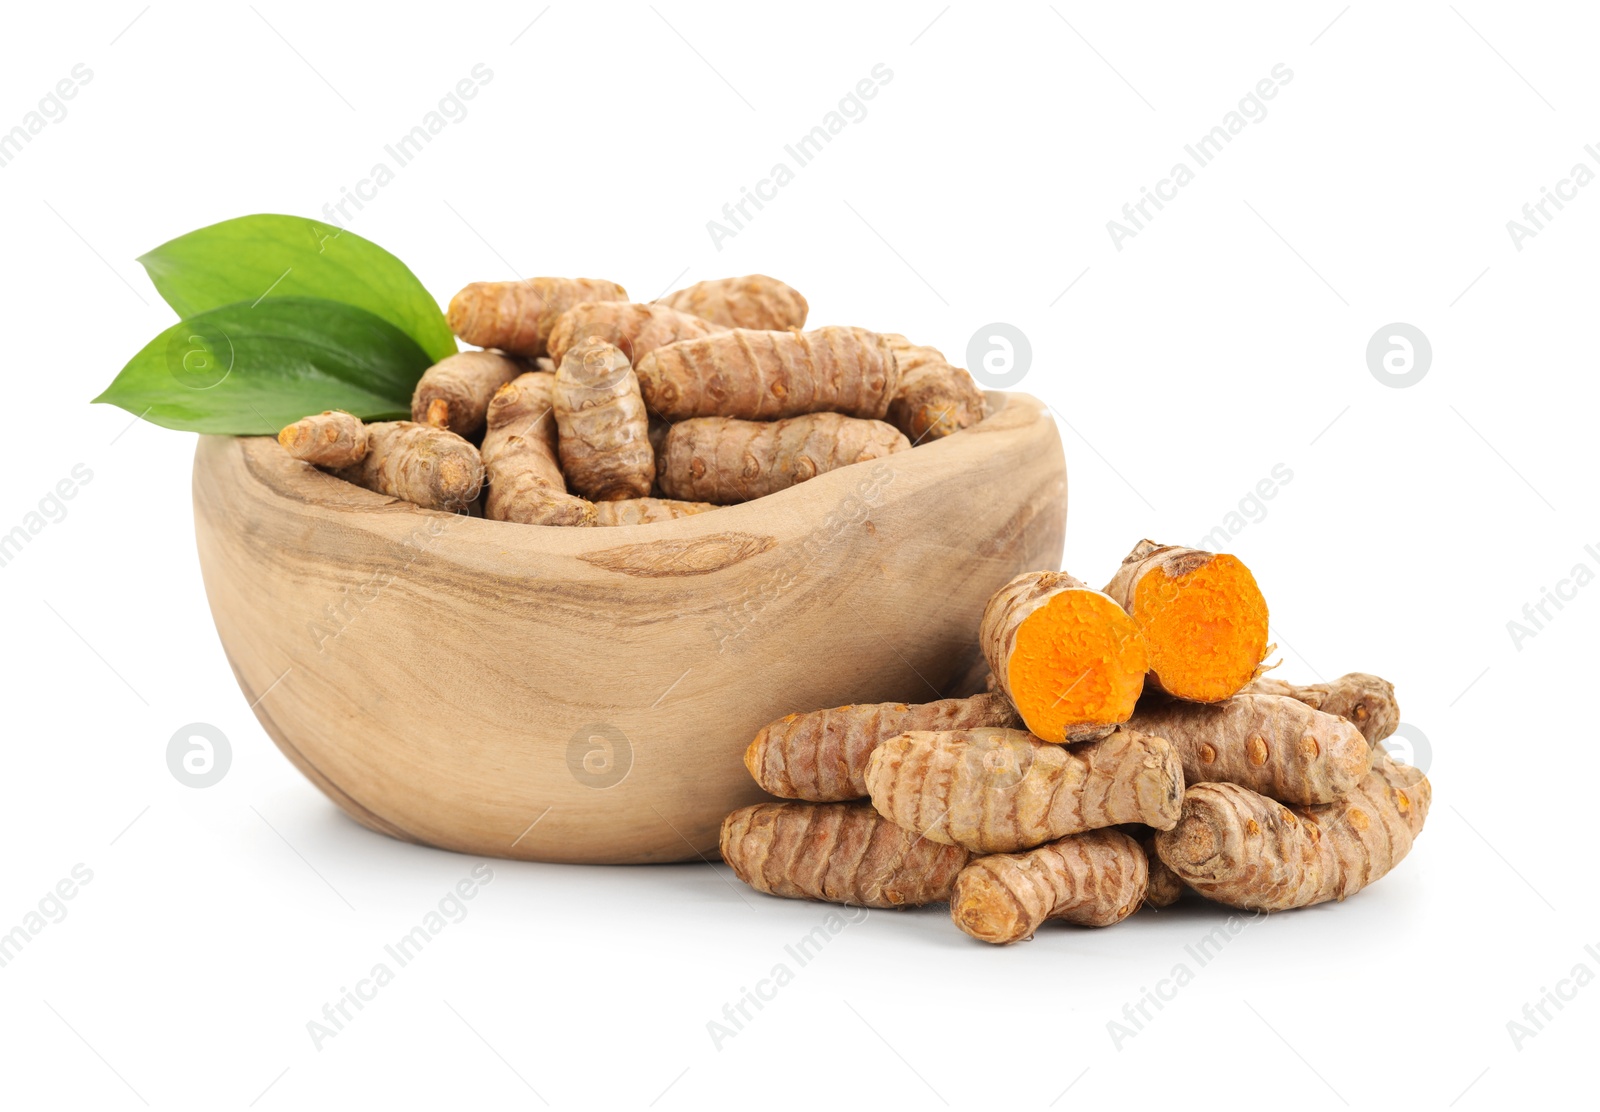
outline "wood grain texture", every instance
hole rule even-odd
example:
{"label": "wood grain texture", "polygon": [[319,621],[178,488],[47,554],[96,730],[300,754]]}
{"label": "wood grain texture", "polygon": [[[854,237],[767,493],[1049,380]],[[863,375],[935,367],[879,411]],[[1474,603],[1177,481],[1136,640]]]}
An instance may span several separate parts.
{"label": "wood grain texture", "polygon": [[990,394],[990,418],[961,433],[895,456],[842,468],[763,500],[669,521],[599,530],[520,525],[429,511],[349,485],[290,458],[271,438],[200,438],[193,487],[200,564],[220,638],[244,693],[268,734],[312,782],[362,824],[398,838],[472,854],[561,862],[639,863],[712,857],[724,816],[764,797],[745,771],[741,754],[762,726],[787,713],[852,702],[929,701],[971,666],[980,614],[990,594],[1020,570],[1060,566],[1067,486],[1061,444],[1047,410],[1027,395]]}

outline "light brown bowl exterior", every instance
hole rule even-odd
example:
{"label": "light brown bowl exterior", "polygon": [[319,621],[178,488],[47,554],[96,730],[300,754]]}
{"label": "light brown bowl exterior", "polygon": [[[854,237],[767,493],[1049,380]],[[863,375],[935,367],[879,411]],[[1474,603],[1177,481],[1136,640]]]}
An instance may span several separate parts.
{"label": "light brown bowl exterior", "polygon": [[760,726],[787,713],[852,702],[929,700],[981,678],[975,635],[987,597],[1020,570],[1059,567],[1066,516],[1066,474],[1060,439],[1045,407],[1025,394],[990,394],[991,416],[973,429],[883,460],[852,465],[761,500],[671,522],[606,529],[535,527],[434,513],[360,489],[291,459],[271,438],[201,437],[192,485],[201,570],[221,642],[261,725],[301,772],[360,823],[396,838],[471,854],[556,862],[635,863],[715,859],[719,824],[730,810],[766,798],[745,771],[741,754]]}

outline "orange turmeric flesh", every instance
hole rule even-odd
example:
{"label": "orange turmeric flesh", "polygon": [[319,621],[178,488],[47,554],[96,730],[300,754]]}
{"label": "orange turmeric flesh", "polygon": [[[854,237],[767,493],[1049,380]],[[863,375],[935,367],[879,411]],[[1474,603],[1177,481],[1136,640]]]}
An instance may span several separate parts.
{"label": "orange turmeric flesh", "polygon": [[1020,621],[1005,670],[1006,689],[1031,732],[1047,741],[1072,741],[1101,734],[1130,717],[1142,690],[1148,661],[1145,644],[1135,624],[1109,597],[1090,589],[1063,589]]}
{"label": "orange turmeric flesh", "polygon": [[1268,609],[1252,573],[1233,555],[1220,554],[1185,570],[1184,563],[1158,563],[1139,577],[1134,587],[1131,612],[1148,645],[1151,671],[1160,687],[1176,697],[1197,702],[1214,702],[1230,697],[1261,674],[1261,661],[1268,651]]}

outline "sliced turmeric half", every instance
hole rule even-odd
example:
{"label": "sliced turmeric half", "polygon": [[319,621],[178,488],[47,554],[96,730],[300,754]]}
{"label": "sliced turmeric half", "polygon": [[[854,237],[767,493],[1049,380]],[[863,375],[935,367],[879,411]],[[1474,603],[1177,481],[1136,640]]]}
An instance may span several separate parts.
{"label": "sliced turmeric half", "polygon": [[1057,743],[1090,740],[1104,736],[1131,716],[1142,690],[1149,660],[1144,641],[1133,619],[1110,597],[1061,572],[1029,572],[1014,578],[989,600],[979,635],[989,666],[1031,733],[1044,740]]}
{"label": "sliced turmeric half", "polygon": [[1132,615],[1148,647],[1152,678],[1161,689],[1178,698],[1198,702],[1216,702],[1233,696],[1263,673],[1262,662],[1268,651],[1268,607],[1250,570],[1235,556],[1173,546],[1162,546],[1146,539],[1133,549],[1105,591]]}

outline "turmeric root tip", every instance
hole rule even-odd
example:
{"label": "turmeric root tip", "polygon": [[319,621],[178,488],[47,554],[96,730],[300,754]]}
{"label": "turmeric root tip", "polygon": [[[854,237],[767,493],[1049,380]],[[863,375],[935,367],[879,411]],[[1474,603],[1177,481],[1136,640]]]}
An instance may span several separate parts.
{"label": "turmeric root tip", "polygon": [[947,899],[956,877],[969,858],[965,850],[921,839],[888,821],[866,804],[785,802],[756,804],[733,812],[723,822],[720,843],[722,856],[741,880],[762,893],[789,898],[804,898],[876,908],[915,906]]}
{"label": "turmeric root tip", "polygon": [[1136,911],[1147,893],[1148,871],[1144,852],[1130,836],[1110,829],[1074,835],[1022,854],[999,854],[974,859],[958,876],[950,900],[951,918],[964,933],[983,942],[1007,944],[1029,938],[1046,919],[1058,919],[1082,926],[1097,927],[1113,925]]}
{"label": "turmeric root tip", "polygon": [[359,463],[369,451],[369,439],[366,427],[360,419],[344,411],[326,411],[319,415],[310,416],[283,428],[278,435],[279,444],[295,458],[323,468],[343,468]]}
{"label": "turmeric root tip", "polygon": [[1357,727],[1369,743],[1375,745],[1393,734],[1400,723],[1400,711],[1392,684],[1376,675],[1351,672],[1327,684],[1297,685],[1266,677],[1256,680],[1245,689],[1246,693],[1283,695],[1300,701],[1317,710],[1345,719]]}
{"label": "turmeric root tip", "polygon": [[900,373],[899,385],[888,409],[886,420],[901,430],[913,444],[938,439],[980,422],[985,414],[985,397],[965,369],[951,365],[937,349],[913,344],[901,334],[883,334],[894,353]]}
{"label": "turmeric root tip", "polygon": [[1032,572],[1017,576],[991,598],[983,615],[980,638],[988,663],[1031,732],[1047,742],[1070,742],[1103,736],[1132,715],[1150,663],[1144,640],[1132,620],[1111,598],[1060,572]]}
{"label": "turmeric root tip", "polygon": [[1216,702],[1235,694],[1262,673],[1261,663],[1268,650],[1268,609],[1250,570],[1234,556],[1163,545],[1145,540],[1133,549],[1105,591],[1131,614],[1148,643],[1151,673],[1160,688],[1177,697],[1198,702]]}

